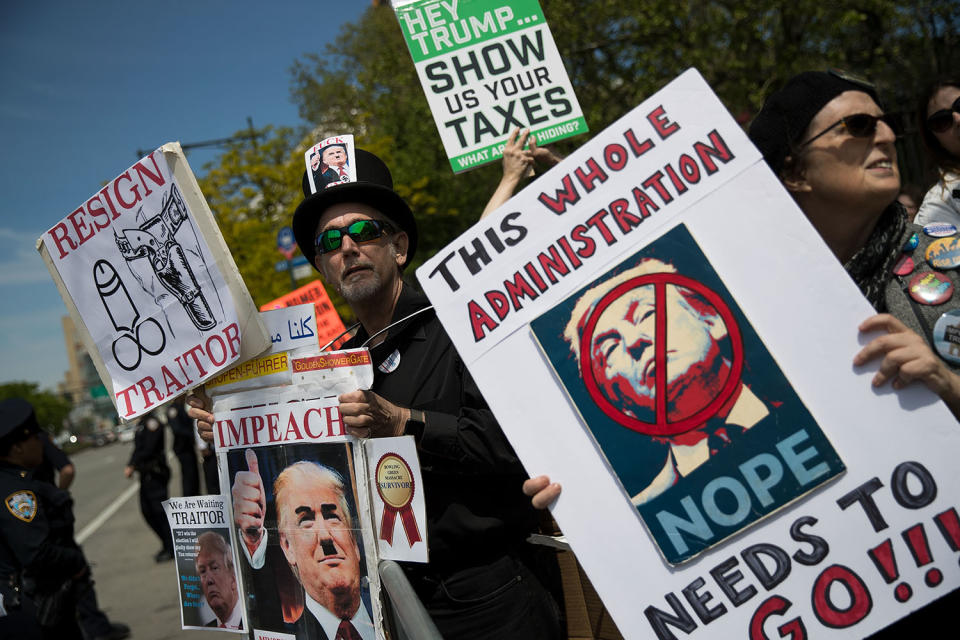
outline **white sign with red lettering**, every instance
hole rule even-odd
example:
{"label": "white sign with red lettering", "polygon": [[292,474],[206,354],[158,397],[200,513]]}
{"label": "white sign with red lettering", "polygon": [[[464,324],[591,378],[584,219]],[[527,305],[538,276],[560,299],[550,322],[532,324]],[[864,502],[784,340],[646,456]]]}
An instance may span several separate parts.
{"label": "white sign with red lettering", "polygon": [[690,69],[604,130],[421,266],[416,274],[462,359],[531,477],[544,474],[563,488],[550,510],[624,637],[662,640],[724,638],[863,638],[960,587],[960,477],[956,472],[960,430],[942,402],[917,380],[902,389],[871,385],[881,358],[855,367],[854,357],[878,332],[858,334],[858,325],[876,313],[699,73]]}
{"label": "white sign with red lettering", "polygon": [[121,417],[130,419],[155,408],[238,361],[264,350],[271,343],[256,312],[178,145],[168,145],[139,160],[51,228],[36,242],[83,337]]}

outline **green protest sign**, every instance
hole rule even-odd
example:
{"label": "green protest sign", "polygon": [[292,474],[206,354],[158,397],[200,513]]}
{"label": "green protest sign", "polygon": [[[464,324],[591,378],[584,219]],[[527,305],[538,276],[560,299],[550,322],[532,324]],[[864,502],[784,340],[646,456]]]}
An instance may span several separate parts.
{"label": "green protest sign", "polygon": [[537,0],[513,0],[507,4],[500,0],[395,0],[394,7],[453,170],[457,173],[500,159],[508,133],[517,128],[529,128],[540,144],[587,132],[588,128],[544,16]]}

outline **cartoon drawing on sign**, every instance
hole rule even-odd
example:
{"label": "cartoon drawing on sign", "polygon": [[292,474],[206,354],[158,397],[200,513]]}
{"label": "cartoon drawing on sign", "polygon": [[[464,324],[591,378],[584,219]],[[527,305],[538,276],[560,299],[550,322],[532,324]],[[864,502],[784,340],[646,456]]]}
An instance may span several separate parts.
{"label": "cartoon drawing on sign", "polygon": [[[609,417],[621,425],[669,444],[666,460],[650,484],[631,498],[637,504],[656,497],[756,424],[769,414],[768,408],[739,381],[744,359],[739,330],[729,311],[717,295],[696,281],[676,273],[672,266],[655,259],[642,259],[639,264],[587,290],[579,299],[564,333],[579,364],[581,376],[593,401]],[[722,351],[722,341],[729,343]]]}
{"label": "cartoon drawing on sign", "polygon": [[[196,234],[189,220],[189,213],[176,184],[172,184],[170,190],[163,199],[160,212],[148,218],[141,207],[136,216],[139,227],[134,229],[124,229],[121,233],[114,232],[116,243],[130,270],[141,286],[154,300],[166,317],[166,299],[171,293],[180,304],[195,327],[203,332],[217,326],[217,320],[205,294],[199,284],[187,257],[188,251],[205,269],[206,265],[196,239]],[[193,233],[192,246],[188,245],[186,251],[176,235],[181,226]],[[168,327],[173,335],[171,323],[167,317]],[[214,288],[213,292],[219,302],[219,295]],[[212,280],[207,273],[207,281]]]}
{"label": "cartoon drawing on sign", "polygon": [[840,474],[845,467],[684,226],[680,225],[532,322],[532,331],[613,472],[670,563],[682,562]]}
{"label": "cartoon drawing on sign", "polygon": [[133,303],[127,290],[115,268],[107,261],[101,259],[95,263],[93,271],[94,282],[101,300],[115,330],[123,333],[112,342],[112,352],[118,365],[128,371],[136,369],[141,362],[143,353],[154,355],[161,353],[166,344],[166,336],[160,324],[151,317],[139,323],[140,315]]}

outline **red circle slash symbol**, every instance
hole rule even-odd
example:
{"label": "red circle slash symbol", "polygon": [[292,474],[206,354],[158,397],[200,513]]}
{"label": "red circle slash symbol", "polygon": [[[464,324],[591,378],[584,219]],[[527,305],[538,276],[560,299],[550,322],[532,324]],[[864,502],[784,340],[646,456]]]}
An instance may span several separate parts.
{"label": "red circle slash symbol", "polygon": [[[619,284],[601,298],[589,315],[580,342],[580,373],[589,394],[598,407],[610,418],[620,425],[643,434],[661,437],[678,435],[699,427],[721,410],[739,387],[744,361],[741,332],[729,307],[718,294],[692,278],[673,273],[654,273],[634,277]],[[634,289],[652,285],[654,289],[655,320],[654,353],[655,380],[654,385],[655,417],[652,422],[641,420],[610,401],[598,383],[590,354],[600,315],[617,299]],[[669,286],[688,289],[713,306],[726,328],[731,352],[730,371],[721,388],[713,397],[705,397],[701,406],[691,414],[672,420],[668,416],[668,391],[667,370],[668,350],[667,329],[668,323],[667,290]]]}

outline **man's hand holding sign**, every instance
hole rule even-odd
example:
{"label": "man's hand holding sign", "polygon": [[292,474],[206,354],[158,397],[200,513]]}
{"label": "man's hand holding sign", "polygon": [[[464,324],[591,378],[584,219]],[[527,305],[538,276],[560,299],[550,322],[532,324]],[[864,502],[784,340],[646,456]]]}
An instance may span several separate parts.
{"label": "man's hand holding sign", "polygon": [[[557,609],[536,564],[527,557],[523,542],[537,520],[519,489],[524,477],[523,469],[424,297],[403,281],[402,273],[417,249],[417,225],[408,204],[393,190],[391,173],[379,158],[361,149],[354,149],[356,178],[313,191],[305,177],[305,198],[295,213],[292,227],[303,254],[350,305],[361,325],[345,349],[369,348],[366,358],[374,370],[371,386],[339,393],[326,424],[354,436],[378,439],[364,444],[375,448],[380,438],[402,434],[411,436],[422,464],[422,491],[414,487],[410,469],[395,450],[383,451],[377,487],[386,494],[381,539],[413,548],[430,540],[430,561],[410,578],[443,635],[450,637],[513,637],[554,640],[560,633]],[[277,514],[293,511],[289,521],[311,523],[332,531],[335,512],[326,507],[327,495],[315,494],[312,476],[324,471],[290,464],[272,483],[258,484],[249,460],[239,469],[236,452],[229,450],[238,504],[244,505],[235,516],[240,529],[260,526],[261,491],[274,492]],[[285,419],[250,415],[271,426],[251,432],[250,421],[242,425],[240,415],[214,417],[209,401],[199,393],[190,398],[190,413],[204,437],[231,438],[230,448],[260,444],[265,439],[284,438]],[[305,572],[314,557],[350,556],[350,544],[334,535],[318,549],[317,537],[285,532],[284,516],[279,515],[278,535],[287,563],[299,572],[306,593],[313,598]],[[426,504],[426,537],[415,525],[412,514],[417,499]],[[301,477],[305,468],[311,478],[292,493],[283,478]],[[405,533],[400,541],[392,533],[391,519],[400,520]],[[265,412],[238,399],[237,411]],[[263,565],[258,555],[247,558],[254,570]],[[452,592],[435,587],[442,582],[451,586]],[[261,458],[258,471],[268,468]],[[500,595],[487,598],[492,589]]]}
{"label": "man's hand holding sign", "polygon": [[363,438],[374,437],[395,437],[403,434],[405,426],[410,417],[410,409],[398,406],[386,400],[371,390],[357,390],[338,396],[340,412],[347,431],[350,435]]}

